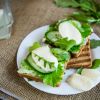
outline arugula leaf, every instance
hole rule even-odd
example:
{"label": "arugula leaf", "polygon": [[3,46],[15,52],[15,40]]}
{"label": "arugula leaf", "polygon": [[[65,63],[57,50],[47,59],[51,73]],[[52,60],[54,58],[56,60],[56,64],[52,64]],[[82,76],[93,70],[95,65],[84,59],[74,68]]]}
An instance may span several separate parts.
{"label": "arugula leaf", "polygon": [[30,48],[29,46],[29,52],[31,52],[36,49],[42,46],[40,44],[39,42],[35,42]]}
{"label": "arugula leaf", "polygon": [[90,0],[54,0],[55,4],[60,7],[80,7],[82,10],[87,11],[91,11],[96,12],[96,8],[94,2]]}
{"label": "arugula leaf", "polygon": [[49,26],[49,28],[47,32],[53,31],[57,31],[57,25],[56,27],[57,22],[54,23]]}
{"label": "arugula leaf", "polygon": [[81,73],[83,69],[82,67],[80,68],[78,68],[76,72],[79,74],[81,74]]}
{"label": "arugula leaf", "polygon": [[83,14],[79,13],[78,15],[74,14],[73,14],[69,17],[72,17],[78,20],[83,22],[94,23],[100,24],[100,3],[95,2],[97,1],[91,0],[54,0],[56,5],[60,7],[69,7],[81,9],[79,10],[85,13]]}
{"label": "arugula leaf", "polygon": [[100,46],[100,40],[91,39],[90,42],[90,46],[91,48],[95,48],[99,46]]}
{"label": "arugula leaf", "polygon": [[92,23],[99,23],[100,21],[100,20],[93,17],[86,13],[82,12],[73,12],[73,14],[69,16],[69,18],[73,18],[79,21],[87,23],[87,22],[91,24]]}
{"label": "arugula leaf", "polygon": [[95,1],[93,0],[94,3],[96,7],[97,11],[99,11],[100,9],[100,3],[98,2],[96,2],[96,0]]}
{"label": "arugula leaf", "polygon": [[[43,83],[44,83],[51,86],[55,87],[61,83],[64,72],[64,65],[65,64],[59,63],[57,70],[56,70],[53,72],[49,74],[46,74],[43,78]],[[62,67],[62,65],[63,65],[63,66]]]}
{"label": "arugula leaf", "polygon": [[57,6],[62,7],[79,7],[79,3],[75,0],[54,0],[54,2]]}
{"label": "arugula leaf", "polygon": [[85,38],[91,34],[93,30],[92,29],[89,24],[85,23],[87,24],[82,24],[82,26],[81,30],[80,30],[83,38]]}
{"label": "arugula leaf", "polygon": [[72,53],[78,53],[79,52],[81,47],[84,45],[86,45],[87,41],[87,39],[85,38],[83,38],[81,44],[80,45],[76,45],[72,47],[69,51]]}
{"label": "arugula leaf", "polygon": [[51,52],[55,55],[53,56],[56,56],[59,62],[62,61],[68,61],[70,59],[70,55],[67,51],[57,48],[51,48]]}
{"label": "arugula leaf", "polygon": [[88,23],[92,24],[95,23],[100,24],[100,17],[99,12],[94,13],[86,12],[76,12],[72,13],[72,15],[69,15],[68,18],[71,19],[75,19],[84,23]]}
{"label": "arugula leaf", "polygon": [[76,53],[80,51],[80,49],[81,45],[75,45],[77,46],[73,46],[69,51],[72,53]]}
{"label": "arugula leaf", "polygon": [[63,49],[67,51],[75,45],[76,45],[76,41],[74,40],[68,40],[68,38],[62,38],[56,41],[54,42],[56,43],[54,43],[56,47],[61,47],[59,48]]}
{"label": "arugula leaf", "polygon": [[92,69],[96,69],[96,68],[100,67],[100,59],[95,59],[92,63]]}
{"label": "arugula leaf", "polygon": [[82,10],[87,11],[91,11],[96,12],[96,8],[94,2],[91,0],[80,0],[80,6]]}

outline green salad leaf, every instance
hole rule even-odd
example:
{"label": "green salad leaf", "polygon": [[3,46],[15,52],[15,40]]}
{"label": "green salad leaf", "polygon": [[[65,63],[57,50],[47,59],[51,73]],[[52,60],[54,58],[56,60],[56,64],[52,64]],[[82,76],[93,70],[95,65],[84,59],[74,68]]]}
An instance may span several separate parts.
{"label": "green salad leaf", "polygon": [[95,59],[92,63],[92,68],[95,69],[100,67],[100,59]]}
{"label": "green salad leaf", "polygon": [[81,74],[83,69],[82,67],[80,68],[78,68],[76,72],[79,74]]}
{"label": "green salad leaf", "polygon": [[70,18],[75,19],[82,22],[88,23],[92,24],[90,23],[100,23],[100,18],[98,19],[94,18],[94,17],[89,15],[88,13],[84,12],[73,12],[72,15],[69,16]]}
{"label": "green salad leaf", "polygon": [[82,28],[80,29],[82,37],[85,38],[90,35],[91,35],[92,31],[93,31],[89,24],[85,23],[87,24],[82,24]]}
{"label": "green salad leaf", "polygon": [[[100,3],[95,0],[54,0],[55,4],[59,7],[64,7],[62,8],[67,7],[78,8],[81,12],[79,12],[75,14],[70,15],[70,17],[74,18],[75,19],[83,22],[87,22],[93,24],[91,23],[95,23],[100,24]],[[82,15],[81,11],[82,12],[84,13]]]}
{"label": "green salad leaf", "polygon": [[75,45],[77,46],[73,46],[69,51],[72,53],[76,53],[80,51],[81,46],[79,45]]}
{"label": "green salad leaf", "polygon": [[79,8],[84,11],[91,11],[96,12],[96,7],[93,1],[91,0],[54,0],[55,4],[60,7],[74,7],[72,8],[76,7]]}
{"label": "green salad leaf", "polygon": [[80,45],[76,45],[72,47],[69,51],[72,53],[78,53],[79,52],[81,47],[84,45],[86,45],[87,41],[87,39],[85,38],[83,38],[81,44]]}
{"label": "green salad leaf", "polygon": [[39,42],[35,42],[30,48],[29,46],[29,52],[31,52],[36,49],[42,46],[40,44]]}
{"label": "green salad leaf", "polygon": [[33,70],[32,66],[31,68],[30,66],[26,59],[24,60],[22,60],[20,65],[21,67],[21,68],[29,70]]}
{"label": "green salad leaf", "polygon": [[62,7],[79,7],[79,3],[75,0],[54,0],[54,2],[57,6]]}
{"label": "green salad leaf", "polygon": [[63,62],[59,63],[57,70],[56,70],[53,72],[49,74],[46,74],[43,79],[43,82],[48,85],[55,87],[59,85],[60,85],[61,82],[63,77],[64,71],[64,64],[61,63]]}
{"label": "green salad leaf", "polygon": [[59,48],[51,48],[51,52],[53,53],[56,58],[57,56],[57,58],[59,62],[64,61],[68,61],[70,58],[70,54],[66,51]]}
{"label": "green salad leaf", "polygon": [[96,12],[96,8],[94,3],[93,0],[79,0],[80,2],[80,8],[85,11],[89,11]]}
{"label": "green salad leaf", "polygon": [[64,72],[64,63],[60,62],[62,63],[59,63],[58,67],[55,71],[50,73],[45,73],[47,74],[39,72],[32,67],[27,61],[28,60],[23,60],[21,63],[21,67],[19,68],[18,73],[23,74],[29,74],[33,76],[34,77],[36,77],[40,79],[41,80],[43,80],[43,83],[49,85],[53,86],[54,87],[58,85],[59,85],[60,81],[61,82]]}
{"label": "green salad leaf", "polygon": [[59,30],[57,28],[57,22],[54,23],[48,26],[50,27],[48,29],[47,32],[55,31]]}
{"label": "green salad leaf", "polygon": [[55,42],[55,46],[57,47],[61,47],[59,48],[63,49],[67,51],[71,48],[76,44],[76,41],[74,40],[69,40],[66,38],[62,38],[60,39],[56,41]]}
{"label": "green salad leaf", "polygon": [[90,46],[91,48],[95,48],[99,46],[100,46],[100,40],[91,39],[90,42]]}

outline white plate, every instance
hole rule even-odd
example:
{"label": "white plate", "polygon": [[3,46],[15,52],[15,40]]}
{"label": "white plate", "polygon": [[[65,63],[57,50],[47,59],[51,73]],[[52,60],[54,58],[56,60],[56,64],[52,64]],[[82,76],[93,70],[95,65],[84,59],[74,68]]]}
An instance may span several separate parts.
{"label": "white plate", "polygon": [[[66,70],[65,75],[61,84],[60,87],[52,87],[39,82],[31,81],[29,81],[25,78],[24,78],[29,84],[38,89],[45,92],[53,94],[62,95],[68,95],[77,94],[82,92],[84,91],[81,91],[71,87],[71,86],[67,84],[66,79],[69,75],[73,74],[75,71],[74,69],[68,69],[70,70]],[[20,46],[19,47],[17,54],[17,63],[19,69],[20,63],[28,54],[28,49],[33,43],[37,41],[41,41],[44,36],[44,34],[48,28],[48,24],[47,26],[44,26],[37,29],[33,31],[27,36],[25,38],[22,42]],[[100,52],[99,54],[100,50],[100,47],[98,47],[96,48],[91,50],[92,52],[92,57],[93,59],[100,58]],[[93,33],[90,38],[95,39],[100,39],[97,35]]]}

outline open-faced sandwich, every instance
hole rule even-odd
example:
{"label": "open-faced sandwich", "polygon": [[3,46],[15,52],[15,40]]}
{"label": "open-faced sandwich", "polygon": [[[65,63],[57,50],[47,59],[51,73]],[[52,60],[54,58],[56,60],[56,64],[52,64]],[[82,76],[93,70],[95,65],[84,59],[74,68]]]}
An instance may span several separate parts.
{"label": "open-faced sandwich", "polygon": [[48,30],[46,32],[44,37],[41,42],[44,42],[45,44],[44,46],[40,45],[40,43],[36,42],[30,47],[29,48],[29,53],[26,59],[22,60],[21,65],[20,63],[20,68],[18,69],[18,73],[21,77],[25,77],[31,79],[35,81],[39,81],[44,83],[45,84],[55,87],[60,85],[64,75],[64,70],[65,72],[66,68],[75,68],[84,67],[88,68],[91,67],[91,62],[90,45],[89,36],[91,35],[92,31],[91,27],[87,24],[83,23],[85,24],[79,22],[75,20],[71,20],[63,19],[64,20],[60,20],[49,26]]}
{"label": "open-faced sandwich", "polygon": [[93,30],[91,28],[87,23],[85,24],[83,24],[75,20],[69,20],[63,19],[65,20],[61,20],[54,24],[50,25],[50,27],[48,31],[46,32],[45,37],[46,42],[50,45],[54,47],[62,49],[69,52],[71,54],[71,58],[69,62],[67,62],[66,67],[67,68],[72,68],[70,67],[77,68],[81,66],[82,67],[91,67],[91,63],[90,46],[90,42],[89,37],[91,34]]}

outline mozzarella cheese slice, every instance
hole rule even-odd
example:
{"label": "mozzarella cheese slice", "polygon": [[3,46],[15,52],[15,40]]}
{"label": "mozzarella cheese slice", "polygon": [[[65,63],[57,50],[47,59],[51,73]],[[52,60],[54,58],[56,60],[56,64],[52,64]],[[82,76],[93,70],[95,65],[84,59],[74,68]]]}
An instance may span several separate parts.
{"label": "mozzarella cheese slice", "polygon": [[64,39],[66,37],[70,40],[75,40],[76,42],[76,44],[80,44],[82,42],[82,38],[81,34],[77,28],[68,21],[64,22],[62,22],[59,26],[59,32]]}
{"label": "mozzarella cheese slice", "polygon": [[[49,67],[51,66],[47,63],[46,64],[46,68],[44,65],[44,60],[42,60],[45,59],[45,60],[49,62],[53,62],[54,64],[55,69],[56,68],[58,67],[58,61],[56,57],[50,52],[50,48],[47,46],[42,46],[44,47],[37,48],[37,49],[32,51],[32,58],[39,67],[46,72],[50,72],[54,70],[54,68],[53,69]],[[39,60],[38,61],[38,57],[33,54],[39,55],[38,56],[43,58],[43,59]]]}
{"label": "mozzarella cheese slice", "polygon": [[93,86],[93,81],[90,79],[86,77],[76,73],[72,75],[67,79],[69,80],[67,80],[70,85],[75,88],[81,90],[86,91],[90,90]]}
{"label": "mozzarella cheese slice", "polygon": [[85,76],[92,79],[96,79],[100,78],[100,72],[98,70],[94,69],[85,69],[87,68],[83,69],[81,75]]}
{"label": "mozzarella cheese slice", "polygon": [[81,75],[91,79],[93,82],[95,87],[96,84],[97,85],[100,81],[100,72],[98,70],[94,69],[85,69],[87,68],[83,69]]}

